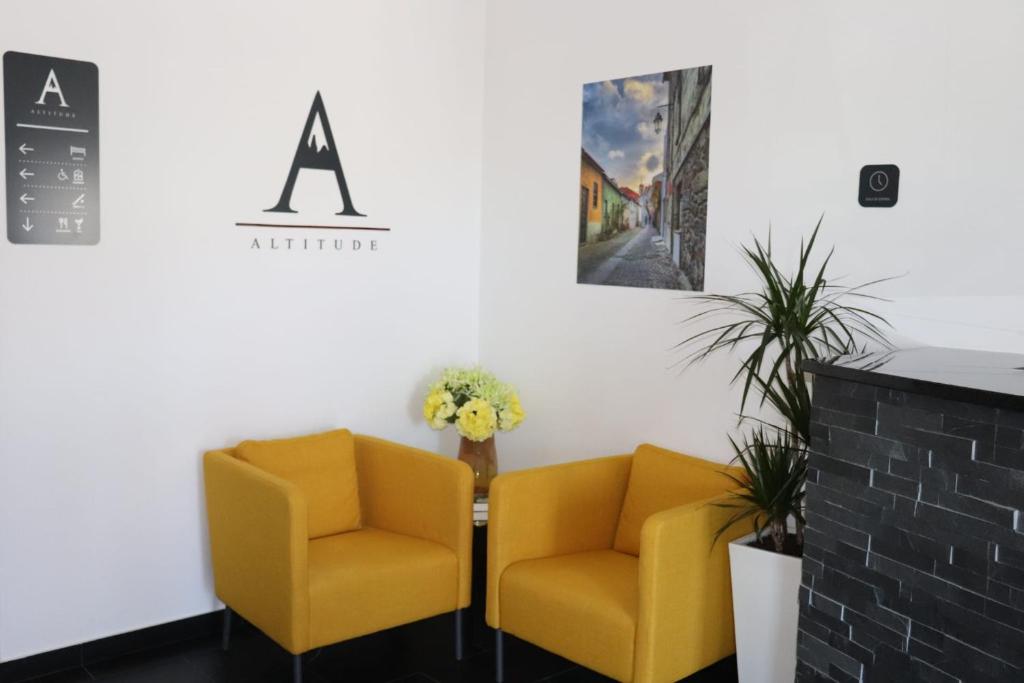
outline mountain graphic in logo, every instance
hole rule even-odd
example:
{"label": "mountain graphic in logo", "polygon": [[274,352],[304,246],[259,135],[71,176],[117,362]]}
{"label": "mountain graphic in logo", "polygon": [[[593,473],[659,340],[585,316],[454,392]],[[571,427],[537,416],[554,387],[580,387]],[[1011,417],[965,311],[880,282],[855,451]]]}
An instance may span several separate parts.
{"label": "mountain graphic in logo", "polygon": [[312,129],[307,139],[307,147],[315,154],[319,155],[320,153],[330,149],[324,129],[323,123],[317,111],[314,117],[314,121]]}

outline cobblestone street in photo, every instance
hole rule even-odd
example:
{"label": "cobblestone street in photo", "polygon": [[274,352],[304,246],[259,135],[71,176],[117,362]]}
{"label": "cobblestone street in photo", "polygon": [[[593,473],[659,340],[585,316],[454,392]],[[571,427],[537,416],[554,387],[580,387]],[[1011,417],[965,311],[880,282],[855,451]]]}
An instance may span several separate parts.
{"label": "cobblestone street in photo", "polygon": [[673,262],[669,253],[655,231],[650,228],[638,228],[622,232],[613,239],[588,245],[581,245],[578,254],[578,282],[584,284],[595,284],[682,290],[692,289],[686,277]]}

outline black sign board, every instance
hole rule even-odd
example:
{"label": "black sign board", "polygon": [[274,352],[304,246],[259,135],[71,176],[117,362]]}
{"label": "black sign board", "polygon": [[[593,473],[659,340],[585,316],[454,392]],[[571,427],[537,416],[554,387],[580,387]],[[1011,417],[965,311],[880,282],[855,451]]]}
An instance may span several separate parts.
{"label": "black sign board", "polygon": [[100,237],[99,189],[98,68],[92,63],[6,51],[3,58],[6,167],[7,231],[9,241],[18,244],[98,244]]}
{"label": "black sign board", "polygon": [[897,202],[898,195],[900,171],[897,165],[868,165],[861,168],[859,187],[859,202],[861,206],[886,208],[894,206]]}

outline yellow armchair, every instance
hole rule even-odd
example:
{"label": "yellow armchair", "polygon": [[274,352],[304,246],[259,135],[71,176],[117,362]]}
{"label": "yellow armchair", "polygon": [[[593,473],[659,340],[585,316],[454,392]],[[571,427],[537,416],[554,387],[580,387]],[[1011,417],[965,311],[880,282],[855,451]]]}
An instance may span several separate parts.
{"label": "yellow armchair", "polygon": [[228,646],[231,612],[237,612],[293,655],[294,678],[301,681],[301,655],[308,650],[454,610],[456,617],[456,657],[461,657],[461,612],[470,602],[473,474],[465,463],[394,443],[342,431],[273,442],[244,442],[236,448],[208,452],[204,457],[205,488],[216,595],[225,603],[224,648]]}
{"label": "yellow armchair", "polygon": [[727,545],[730,540],[750,532],[750,525],[736,525],[713,544],[715,533],[732,513],[716,505],[735,486],[722,472],[738,470],[642,444],[634,454],[576,462],[501,475],[493,481],[490,492],[487,579],[487,623],[497,630],[497,680],[503,681],[504,652],[502,638],[504,631],[619,681],[649,683],[678,680],[735,652]]}

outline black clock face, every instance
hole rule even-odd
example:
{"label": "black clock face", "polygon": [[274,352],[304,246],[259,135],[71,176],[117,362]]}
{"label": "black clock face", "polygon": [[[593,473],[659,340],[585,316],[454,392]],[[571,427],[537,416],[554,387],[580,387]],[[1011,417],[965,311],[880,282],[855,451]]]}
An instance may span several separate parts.
{"label": "black clock face", "polygon": [[861,168],[859,187],[859,202],[862,207],[886,208],[894,206],[897,202],[900,170],[897,165],[868,165]]}
{"label": "black clock face", "polygon": [[882,192],[889,186],[889,177],[887,173],[879,170],[872,173],[869,177],[868,186],[874,192]]}

